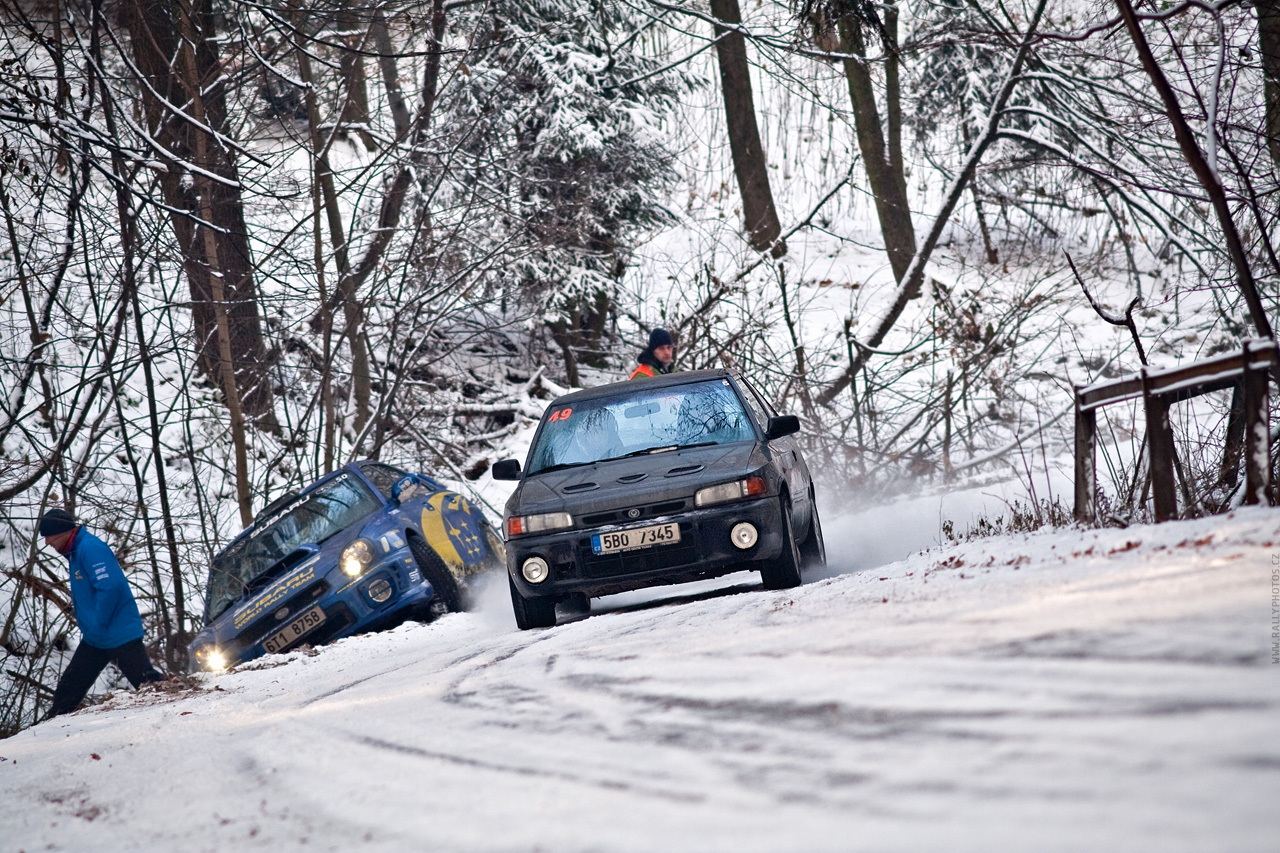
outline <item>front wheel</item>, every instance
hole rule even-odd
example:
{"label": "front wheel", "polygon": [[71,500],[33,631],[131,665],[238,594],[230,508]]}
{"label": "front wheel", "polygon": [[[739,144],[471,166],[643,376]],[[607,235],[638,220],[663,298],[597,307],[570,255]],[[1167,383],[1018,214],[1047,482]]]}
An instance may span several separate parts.
{"label": "front wheel", "polygon": [[800,555],[803,568],[825,567],[826,561],[825,544],[818,512],[816,505],[811,494],[811,515],[808,535],[800,547]]}
{"label": "front wheel", "polygon": [[432,585],[435,595],[428,605],[429,618],[434,618],[449,612],[459,612],[464,609],[462,597],[459,587],[454,577],[437,553],[423,540],[415,536],[409,538],[409,547],[424,579]]}
{"label": "front wheel", "polygon": [[578,592],[576,593],[571,593],[559,602],[559,606],[562,612],[571,616],[585,616],[590,613],[591,605],[591,600],[585,593]]}
{"label": "front wheel", "polygon": [[785,498],[782,502],[782,531],[783,537],[782,550],[778,557],[763,564],[760,571],[764,587],[771,590],[777,590],[795,587],[801,584],[801,575],[800,570],[801,558],[795,541],[791,519],[791,506]]}
{"label": "front wheel", "polygon": [[513,580],[508,576],[509,585],[514,614],[517,625],[520,630],[528,630],[534,628],[553,627],[556,623],[555,600],[549,597],[537,598],[524,598],[517,588]]}

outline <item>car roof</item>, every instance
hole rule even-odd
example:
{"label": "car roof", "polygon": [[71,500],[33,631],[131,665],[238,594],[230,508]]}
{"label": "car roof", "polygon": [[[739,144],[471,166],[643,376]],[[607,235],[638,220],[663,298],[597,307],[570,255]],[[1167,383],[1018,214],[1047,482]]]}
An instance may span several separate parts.
{"label": "car roof", "polygon": [[[364,476],[358,467],[367,462],[374,462],[378,460],[362,459],[348,462],[330,472],[319,477],[300,489],[284,492],[265,505],[257,512],[252,521],[233,537],[221,548],[214,552],[214,560],[252,532],[261,523],[271,519],[278,509],[289,502],[295,500],[344,473],[356,473]],[[378,499],[382,497],[375,487],[370,489]]]}
{"label": "car roof", "polygon": [[691,371],[683,371],[640,380],[625,380],[591,388],[572,392],[556,399],[551,406],[557,406],[585,401],[599,398],[616,396],[629,390],[633,390],[638,393],[649,389],[682,385],[717,379],[731,379],[736,381],[740,378],[737,371],[721,368]]}

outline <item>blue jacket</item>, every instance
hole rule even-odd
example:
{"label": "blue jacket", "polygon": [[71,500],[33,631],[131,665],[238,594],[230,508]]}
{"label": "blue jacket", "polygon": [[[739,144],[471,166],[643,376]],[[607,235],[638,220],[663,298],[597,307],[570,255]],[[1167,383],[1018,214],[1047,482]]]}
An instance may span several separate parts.
{"label": "blue jacket", "polygon": [[76,619],[85,642],[97,648],[112,649],[142,637],[144,632],[138,608],[128,583],[111,548],[81,527],[76,531],[69,554],[70,586]]}

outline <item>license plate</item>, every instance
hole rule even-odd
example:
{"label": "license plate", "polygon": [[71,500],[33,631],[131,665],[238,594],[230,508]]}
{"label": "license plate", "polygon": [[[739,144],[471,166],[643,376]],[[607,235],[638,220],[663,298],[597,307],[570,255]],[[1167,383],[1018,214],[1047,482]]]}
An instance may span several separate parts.
{"label": "license plate", "polygon": [[673,544],[680,541],[679,525],[675,523],[658,525],[593,535],[591,541],[594,554],[599,555],[651,547],[657,545]]}
{"label": "license plate", "polygon": [[268,653],[275,653],[284,650],[293,642],[324,622],[326,617],[321,607],[317,605],[305,612],[280,631],[266,639],[263,643],[264,650]]}

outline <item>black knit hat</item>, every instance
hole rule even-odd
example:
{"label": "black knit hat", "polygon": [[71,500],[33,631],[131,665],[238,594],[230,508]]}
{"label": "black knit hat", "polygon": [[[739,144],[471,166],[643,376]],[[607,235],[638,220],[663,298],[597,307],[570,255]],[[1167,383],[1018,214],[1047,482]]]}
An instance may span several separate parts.
{"label": "black knit hat", "polygon": [[649,336],[648,349],[652,351],[659,347],[670,345],[674,346],[674,341],[669,331],[664,328],[659,327],[652,330]]}
{"label": "black knit hat", "polygon": [[60,508],[53,508],[44,513],[39,522],[38,531],[41,536],[46,537],[57,535],[71,530],[77,526],[75,519],[67,512]]}

